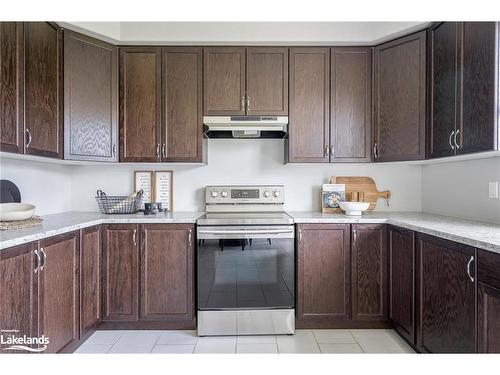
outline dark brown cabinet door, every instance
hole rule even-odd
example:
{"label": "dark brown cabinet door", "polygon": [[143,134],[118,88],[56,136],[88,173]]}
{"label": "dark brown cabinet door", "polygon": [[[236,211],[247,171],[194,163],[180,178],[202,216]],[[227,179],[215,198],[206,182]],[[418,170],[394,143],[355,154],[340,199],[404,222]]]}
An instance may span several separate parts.
{"label": "dark brown cabinet door", "polygon": [[424,159],[425,155],[426,94],[426,32],[422,31],[375,47],[374,52],[374,135],[374,161],[394,161]]}
{"label": "dark brown cabinet door", "polygon": [[42,255],[42,264],[40,268],[39,299],[39,334],[50,338],[46,353],[57,353],[79,339],[79,270],[80,248],[78,231],[53,237],[40,241],[40,251]]}
{"label": "dark brown cabinet door", "polygon": [[246,55],[246,112],[250,115],[288,115],[288,48],[253,47],[255,48],[247,48]]}
{"label": "dark brown cabinet door", "polygon": [[478,284],[478,353],[500,353],[500,289],[495,288],[480,282]]}
{"label": "dark brown cabinet door", "polygon": [[194,253],[194,227],[189,224],[148,224],[141,227],[141,320],[192,320],[194,316],[194,284],[193,279],[194,263],[193,259]]}
{"label": "dark brown cabinet door", "polygon": [[288,152],[286,156],[288,162],[329,162],[329,126],[330,60],[330,48],[291,48],[290,53],[290,97],[288,137],[286,145]]}
{"label": "dark brown cabinet door", "polygon": [[110,44],[65,29],[64,34],[64,119],[65,159],[78,160],[116,161],[118,157],[117,152],[118,111],[117,102],[117,48]]}
{"label": "dark brown cabinet door", "polygon": [[[5,341],[9,336],[20,337],[24,335],[28,337],[37,337],[37,290],[38,284],[36,271],[38,266],[35,252],[37,249],[37,243],[31,243],[0,251],[0,282],[2,286],[0,289],[0,328]],[[4,350],[11,345],[0,343],[0,349],[2,353],[20,353],[16,350]],[[11,334],[12,330],[17,330],[17,332]],[[29,346],[35,348],[37,346]]]}
{"label": "dark brown cabinet door", "polygon": [[476,302],[475,249],[467,246],[426,235],[417,233],[417,296],[418,300],[417,323],[417,345],[420,351],[435,353],[474,353],[476,349]]}
{"label": "dark brown cabinet door", "polygon": [[297,317],[297,324],[301,327],[321,327],[326,328],[332,325],[335,321],[350,319],[350,240],[349,225],[343,224],[300,224],[298,228],[298,243],[297,247],[298,267],[297,282],[298,287],[297,306],[298,310]]}
{"label": "dark brown cabinet door", "polygon": [[25,153],[34,155],[58,158],[62,158],[63,154],[62,92],[62,44],[61,31],[55,24],[43,22],[26,22],[24,26],[24,44],[25,84],[24,88],[25,92],[24,108],[25,124],[28,139],[26,144]]}
{"label": "dark brown cabinet door", "polygon": [[352,243],[351,247],[352,257],[352,320],[386,321],[388,317],[387,308],[388,284],[387,259],[387,227],[383,224],[353,224],[351,229],[352,231]]}
{"label": "dark brown cabinet door", "polygon": [[23,25],[19,22],[0,22],[0,150],[17,153],[24,153],[24,143],[23,78]]}
{"label": "dark brown cabinet door", "polygon": [[163,70],[163,96],[162,157],[162,161],[177,162],[183,161],[192,162],[202,162],[204,155],[203,151],[202,88],[202,48],[177,47],[170,48],[164,48],[162,52],[163,56],[162,62]]}
{"label": "dark brown cabinet door", "polygon": [[498,85],[496,81],[499,70],[498,59],[498,22],[464,22],[462,34],[462,72],[461,77],[463,81],[461,86],[462,120],[460,126],[457,130],[457,153],[460,154],[493,150],[498,148],[498,125],[497,117]]}
{"label": "dark brown cabinet door", "polygon": [[330,97],[331,127],[330,135],[331,153],[331,161],[338,162],[371,162],[371,62],[371,47],[340,47],[331,49],[331,93]]}
{"label": "dark brown cabinet door", "polygon": [[415,345],[415,276],[415,263],[416,259],[415,246],[415,232],[406,229],[390,226],[389,229],[389,245],[390,291],[389,306],[390,318],[396,331],[410,342]]}
{"label": "dark brown cabinet door", "polygon": [[101,235],[100,226],[82,229],[81,233],[80,284],[80,332],[82,337],[90,331],[100,319],[101,315],[101,281],[100,277],[101,263]]}
{"label": "dark brown cabinet door", "polygon": [[161,48],[139,47],[120,48],[119,80],[120,124],[120,161],[129,162],[156,162],[161,160],[161,129],[160,125],[161,117]]}
{"label": "dark brown cabinet door", "polygon": [[213,47],[204,49],[204,115],[232,115],[245,114],[245,48],[235,47]]}
{"label": "dark brown cabinet door", "polygon": [[430,77],[429,82],[430,108],[428,140],[428,156],[431,158],[455,155],[454,134],[459,117],[459,109],[458,82],[459,68],[457,59],[460,29],[460,24],[456,22],[445,22],[432,26],[429,32],[430,36],[430,67],[429,65]]}
{"label": "dark brown cabinet door", "polygon": [[127,225],[117,225],[105,225],[103,228],[103,273],[102,277],[103,281],[103,319],[114,321],[132,320],[133,321],[138,319],[138,292],[139,250],[138,243],[139,239],[138,226],[133,224]]}

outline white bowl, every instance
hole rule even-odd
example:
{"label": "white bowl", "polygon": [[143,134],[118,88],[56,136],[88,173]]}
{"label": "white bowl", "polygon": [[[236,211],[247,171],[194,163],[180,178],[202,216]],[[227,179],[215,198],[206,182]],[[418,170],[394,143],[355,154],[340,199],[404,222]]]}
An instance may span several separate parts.
{"label": "white bowl", "polygon": [[4,203],[0,205],[0,221],[15,221],[24,220],[28,219],[32,217],[35,211],[35,206],[31,204],[25,203]]}
{"label": "white bowl", "polygon": [[342,210],[346,212],[344,213],[349,216],[361,216],[363,211],[367,210],[369,208],[370,204],[369,202],[339,202],[339,205]]}

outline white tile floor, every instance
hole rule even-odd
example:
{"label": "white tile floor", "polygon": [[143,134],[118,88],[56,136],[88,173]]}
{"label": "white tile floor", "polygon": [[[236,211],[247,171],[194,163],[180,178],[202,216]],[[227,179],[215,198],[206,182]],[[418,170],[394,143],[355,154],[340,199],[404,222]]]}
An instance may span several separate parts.
{"label": "white tile floor", "polygon": [[415,353],[392,329],[332,329],[330,330],[297,330],[294,336],[254,336],[210,337],[197,337],[195,331],[96,331],[76,352],[77,354],[84,353],[92,353],[96,354],[107,353],[171,353],[175,354],[188,353],[303,353]]}

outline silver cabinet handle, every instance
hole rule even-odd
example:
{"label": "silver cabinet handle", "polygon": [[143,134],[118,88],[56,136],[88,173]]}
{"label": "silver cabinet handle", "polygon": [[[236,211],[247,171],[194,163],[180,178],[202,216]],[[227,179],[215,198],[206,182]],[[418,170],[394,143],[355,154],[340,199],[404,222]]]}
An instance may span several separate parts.
{"label": "silver cabinet handle", "polygon": [[471,282],[474,282],[474,279],[472,275],[471,277],[470,268],[472,261],[473,263],[474,257],[475,256],[471,256],[471,257],[468,262],[467,265],[467,273],[469,277],[471,280]]}
{"label": "silver cabinet handle", "polygon": [[156,149],[156,157],[158,157],[159,159],[160,155],[160,144],[157,144]]}
{"label": "silver cabinet handle", "polygon": [[460,147],[459,144],[457,142],[457,137],[460,131],[461,130],[457,130],[455,133],[454,138],[454,143],[456,147],[457,151]]}
{"label": "silver cabinet handle", "polygon": [[190,228],[188,236],[188,247],[191,247],[192,245],[192,231]]}
{"label": "silver cabinet handle", "polygon": [[26,147],[29,147],[32,141],[32,136],[29,130],[30,129],[26,129],[26,132],[28,136],[28,140],[26,144]]}
{"label": "silver cabinet handle", "polygon": [[302,231],[303,230],[299,229],[299,245],[302,241]]}
{"label": "silver cabinet handle", "polygon": [[329,145],[325,145],[325,155],[327,158],[330,154],[330,150],[329,152],[330,148]]}
{"label": "silver cabinet handle", "polygon": [[116,155],[116,144],[114,144],[112,150],[112,156],[115,157]]}
{"label": "silver cabinet handle", "polygon": [[40,252],[42,253],[43,257],[43,263],[40,268],[40,272],[41,270],[42,272],[45,267],[46,266],[48,257],[43,248],[40,248]]}
{"label": "silver cabinet handle", "polygon": [[134,229],[133,234],[133,242],[134,246],[137,246],[136,236],[137,232],[137,229]]}
{"label": "silver cabinet handle", "polygon": [[34,252],[37,258],[37,264],[34,270],[35,275],[38,271],[40,266],[41,261],[40,252],[39,254],[38,250],[35,250]]}
{"label": "silver cabinet handle", "polygon": [[452,143],[452,138],[455,132],[456,131],[452,131],[452,132],[449,137],[449,144],[452,150],[455,150],[455,148]]}
{"label": "silver cabinet handle", "polygon": [[199,230],[198,233],[203,234],[213,234],[217,235],[232,234],[240,235],[253,234],[267,234],[271,235],[276,234],[282,234],[293,233],[293,229],[278,229],[276,230]]}
{"label": "silver cabinet handle", "polygon": [[164,157],[165,159],[166,155],[166,144],[162,144],[162,157]]}
{"label": "silver cabinet handle", "polygon": [[247,95],[246,100],[246,106],[247,112],[250,108],[250,99]]}
{"label": "silver cabinet handle", "polygon": [[246,97],[242,96],[241,99],[240,109],[243,110],[245,109],[245,98]]}
{"label": "silver cabinet handle", "polygon": [[332,144],[330,147],[330,155],[333,156],[334,156],[334,147]]}
{"label": "silver cabinet handle", "polygon": [[354,245],[357,239],[357,234],[356,229],[353,229],[353,243]]}
{"label": "silver cabinet handle", "polygon": [[373,151],[374,158],[378,158],[378,145],[379,144],[375,143],[374,142]]}

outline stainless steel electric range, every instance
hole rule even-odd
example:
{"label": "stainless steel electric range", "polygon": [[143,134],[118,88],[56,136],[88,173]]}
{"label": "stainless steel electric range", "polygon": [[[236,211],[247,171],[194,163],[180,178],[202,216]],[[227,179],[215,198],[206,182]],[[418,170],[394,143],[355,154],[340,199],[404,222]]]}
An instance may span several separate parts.
{"label": "stainless steel electric range", "polygon": [[295,325],[295,261],[293,220],[284,212],[284,187],[280,185],[261,185],[257,186],[206,186],[206,215],[197,221],[197,278],[198,336],[218,335],[294,334]]}

